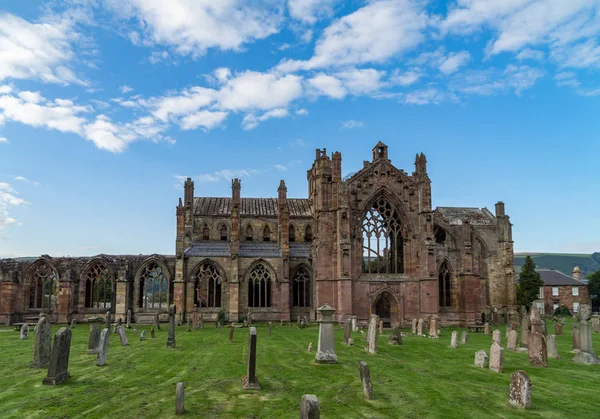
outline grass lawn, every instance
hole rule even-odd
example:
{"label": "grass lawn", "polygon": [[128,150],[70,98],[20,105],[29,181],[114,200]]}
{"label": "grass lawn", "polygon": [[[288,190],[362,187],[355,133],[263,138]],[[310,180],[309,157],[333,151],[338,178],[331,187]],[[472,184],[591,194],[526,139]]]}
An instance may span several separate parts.
{"label": "grass lawn", "polygon": [[[86,355],[88,326],[80,324],[73,331],[69,370],[71,377],[65,384],[56,387],[41,385],[47,370],[30,368],[33,352],[33,329],[28,340],[20,342],[19,333],[0,326],[0,418],[101,418],[162,418],[174,416],[175,386],[178,381],[185,381],[187,417],[219,418],[299,418],[299,404],[302,394],[316,394],[320,400],[322,418],[500,418],[525,417],[563,418],[597,418],[600,414],[600,399],[598,392],[600,365],[585,366],[572,363],[570,320],[564,327],[564,336],[558,336],[560,360],[549,360],[549,368],[530,367],[527,354],[505,352],[504,373],[499,374],[473,366],[474,353],[482,348],[489,354],[492,338],[479,333],[470,333],[468,343],[455,349],[449,348],[451,329],[442,329],[440,340],[408,336],[400,347],[387,345],[389,330],[380,337],[378,355],[366,353],[360,333],[354,333],[355,345],[349,348],[341,344],[344,330],[336,328],[336,347],[339,363],[334,365],[315,365],[314,360],[318,334],[317,325],[302,330],[292,326],[273,326],[273,336],[269,339],[267,325],[258,325],[257,375],[262,387],[261,391],[247,392],[241,390],[241,378],[245,373],[248,329],[236,329],[234,343],[228,344],[229,329],[220,331],[212,327],[187,333],[184,326],[177,328],[177,348],[166,348],[166,325],[151,340],[148,326],[136,326],[139,332],[146,328],[148,337],[143,343],[128,330],[130,346],[121,348],[118,335],[111,334],[107,366],[95,366],[96,355]],[[508,405],[509,374],[519,369],[526,370],[533,383],[532,408],[526,412]],[[375,400],[364,400],[358,369],[358,360],[365,360],[370,366]],[[600,353],[600,335],[594,334],[594,345]],[[313,342],[313,353],[307,353],[308,342]]]}

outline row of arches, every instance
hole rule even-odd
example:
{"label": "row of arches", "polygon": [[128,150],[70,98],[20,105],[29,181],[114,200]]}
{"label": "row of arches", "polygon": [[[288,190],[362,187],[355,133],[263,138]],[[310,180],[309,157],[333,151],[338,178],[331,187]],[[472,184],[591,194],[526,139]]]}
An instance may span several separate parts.
{"label": "row of arches", "polygon": [[[244,241],[255,241],[254,229],[251,224],[247,224],[244,230]],[[228,241],[229,239],[228,228],[226,224],[221,224],[218,228],[219,235],[218,236],[221,241]],[[261,240],[266,242],[271,241],[271,228],[266,224],[261,231]],[[312,242],[313,236],[312,228],[310,225],[306,225],[304,229],[304,242]],[[202,226],[202,240],[206,241],[211,239],[210,228],[208,224],[205,222]],[[296,234],[297,228],[292,224],[289,225],[289,242],[296,242]]]}

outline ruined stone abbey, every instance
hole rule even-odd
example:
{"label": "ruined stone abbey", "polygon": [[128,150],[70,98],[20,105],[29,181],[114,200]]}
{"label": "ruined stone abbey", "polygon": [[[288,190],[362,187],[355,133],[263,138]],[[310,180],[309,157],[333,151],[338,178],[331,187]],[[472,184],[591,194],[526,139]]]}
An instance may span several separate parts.
{"label": "ruined stone abbey", "polygon": [[195,197],[193,180],[185,181],[183,198],[176,207],[176,234],[175,255],[119,256],[102,255],[76,258],[53,258],[45,255],[35,260],[0,259],[0,322],[9,324],[36,318],[43,310],[53,322],[68,322],[110,311],[122,318],[131,309],[134,322],[151,322],[157,312],[166,320],[168,304],[175,304],[181,321],[197,307],[205,320],[216,320],[219,314],[229,321],[240,321],[250,315],[253,321],[291,321],[302,315],[314,320],[318,307],[326,303],[336,308],[338,321],[353,314],[364,323],[371,314],[378,314],[386,324],[408,325],[415,318],[438,315],[442,325],[464,325],[493,310],[503,319],[517,311],[511,224],[501,201],[495,204],[495,214],[485,208],[459,207],[431,207],[431,183],[424,154],[416,155],[414,171],[410,174],[393,166],[385,144],[378,143],[360,171],[342,179],[342,154],[317,150],[313,166],[307,171],[308,199],[289,199],[284,181],[279,184],[276,198],[241,198],[241,180],[233,179],[231,197]]}

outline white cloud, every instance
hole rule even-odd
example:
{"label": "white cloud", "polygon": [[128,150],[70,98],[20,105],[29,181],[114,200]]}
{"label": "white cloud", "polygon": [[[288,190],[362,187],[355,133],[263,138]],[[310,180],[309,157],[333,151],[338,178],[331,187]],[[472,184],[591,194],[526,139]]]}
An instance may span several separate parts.
{"label": "white cloud", "polygon": [[325,30],[321,38],[317,41],[313,57],[307,61],[285,60],[278,65],[278,70],[285,72],[323,68],[334,66],[384,62],[391,57],[413,48],[420,44],[424,38],[423,32],[430,22],[429,18],[421,7],[421,3],[413,0],[383,0],[370,3],[354,12],[335,21]]}
{"label": "white cloud", "polygon": [[503,93],[511,91],[519,95],[525,90],[530,88],[545,74],[542,70],[525,66],[520,66],[508,65],[505,70],[492,69],[484,70],[473,70],[458,74],[451,80],[451,89],[457,92],[487,96]]}
{"label": "white cloud", "polygon": [[413,105],[417,105],[438,104],[447,101],[457,101],[456,97],[452,94],[441,91],[436,88],[432,87],[428,87],[426,88],[420,89],[407,93],[403,97],[404,103]]}
{"label": "white cloud", "polygon": [[204,110],[186,116],[181,120],[180,125],[183,130],[192,130],[201,127],[206,130],[210,130],[218,126],[225,120],[229,113],[226,112],[221,112],[217,111],[215,112]]}
{"label": "white cloud", "polygon": [[535,60],[539,61],[544,59],[545,55],[543,51],[526,48],[517,54],[516,58],[519,60]]}
{"label": "white cloud", "polygon": [[470,59],[470,54],[466,51],[462,51],[457,53],[450,53],[440,64],[439,68],[440,72],[447,75],[454,73],[467,64]]}
{"label": "white cloud", "polygon": [[2,136],[0,136],[0,144],[7,144],[10,142],[7,140],[8,139]]}
{"label": "white cloud", "polygon": [[126,94],[133,91],[134,89],[131,87],[127,85],[121,85],[120,87],[119,85],[119,90],[120,90],[122,94]]}
{"label": "white cloud", "polygon": [[317,95],[325,95],[337,99],[343,99],[347,93],[346,89],[345,89],[341,80],[335,77],[322,73],[320,73],[307,80],[310,92]]}
{"label": "white cloud", "polygon": [[32,184],[38,186],[39,184],[39,182],[30,180],[22,176],[15,176],[14,179],[20,181],[21,181]]}
{"label": "white cloud", "polygon": [[166,51],[153,51],[148,59],[151,64],[156,64],[167,59],[169,57],[169,53]]}
{"label": "white cloud", "polygon": [[10,225],[19,225],[19,221],[9,214],[9,207],[16,207],[28,205],[29,203],[23,199],[17,196],[18,194],[10,184],[4,182],[0,182],[0,238],[6,238],[6,235],[1,232]]}
{"label": "white cloud", "polygon": [[591,40],[569,47],[559,47],[554,49],[551,55],[553,59],[560,63],[563,67],[578,68],[592,68],[596,69],[600,68],[600,47],[595,39],[589,39]]}
{"label": "white cloud", "polygon": [[351,94],[358,95],[364,95],[376,91],[382,87],[381,78],[385,76],[385,71],[380,71],[373,69],[352,69],[335,73],[335,76],[343,82],[344,86]]}
{"label": "white cloud", "polygon": [[274,164],[274,168],[281,171],[286,171],[289,169],[284,165],[280,164],[276,164],[275,166]]}
{"label": "white cloud", "polygon": [[229,181],[235,178],[249,177],[261,173],[257,170],[252,169],[232,170],[228,169],[224,169],[210,173],[206,173],[195,176],[194,179],[199,182],[206,183],[210,183],[222,181]]}
{"label": "white cloud", "polygon": [[424,76],[424,73],[414,69],[402,73],[398,70],[395,70],[390,77],[390,83],[402,86],[407,86],[411,85],[415,83]]}
{"label": "white cloud", "polygon": [[580,84],[577,80],[575,73],[571,72],[562,72],[555,75],[554,79],[556,82],[557,87],[558,86],[566,86],[574,88],[579,88]]}
{"label": "white cloud", "polygon": [[333,7],[339,0],[288,0],[288,5],[289,13],[292,18],[296,19],[308,24],[315,24],[319,19],[331,17],[333,14]]}
{"label": "white cloud", "polygon": [[303,108],[296,110],[295,114],[301,116],[310,114],[309,113],[309,111],[307,109]]}
{"label": "white cloud", "polygon": [[242,124],[242,128],[245,130],[250,130],[256,128],[260,122],[263,122],[271,118],[283,118],[289,115],[289,111],[284,108],[279,108],[268,111],[261,115],[257,116],[252,113],[246,115],[243,119]]}
{"label": "white cloud", "polygon": [[130,40],[136,44],[172,46],[178,54],[196,57],[204,54],[210,48],[239,51],[247,44],[256,40],[265,38],[277,32],[282,20],[282,8],[275,6],[268,0],[257,0],[250,2],[239,0],[168,0],[112,0],[107,3],[115,12],[125,19],[135,18],[139,23],[139,32],[134,36],[129,35]]}
{"label": "white cloud", "polygon": [[188,115],[195,112],[201,108],[212,104],[216,100],[217,92],[213,89],[195,86],[178,93],[170,94],[166,96],[150,98],[146,101],[140,101],[143,105],[149,107],[153,116],[162,121],[167,121],[172,117],[178,117],[184,115]]}
{"label": "white cloud", "polygon": [[344,121],[342,124],[342,128],[344,129],[348,129],[359,128],[364,127],[364,123],[362,121],[352,120],[347,120],[349,121]]}

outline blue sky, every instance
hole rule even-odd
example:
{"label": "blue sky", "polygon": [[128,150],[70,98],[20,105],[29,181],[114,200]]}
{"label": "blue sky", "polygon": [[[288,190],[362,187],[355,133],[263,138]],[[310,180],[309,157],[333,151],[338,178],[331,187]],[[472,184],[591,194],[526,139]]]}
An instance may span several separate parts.
{"label": "blue sky", "polygon": [[399,0],[359,1],[323,0],[108,0],[16,1],[0,0],[0,256],[174,253],[175,238],[175,206],[182,193],[181,178],[193,177],[197,195],[230,196],[230,178],[242,177],[242,196],[275,196],[280,179],[286,179],[289,197],[307,197],[306,173],[318,148],[342,152],[344,175],[358,170],[378,140],[389,145],[394,165],[412,173],[415,153],[426,153],[435,206],[492,207],[502,199],[512,220],[515,251],[578,252],[600,251],[598,166],[600,122],[600,0],[463,0],[441,1]]}

